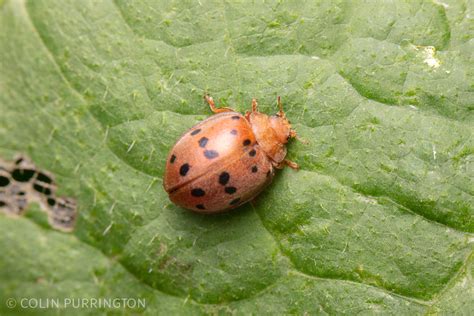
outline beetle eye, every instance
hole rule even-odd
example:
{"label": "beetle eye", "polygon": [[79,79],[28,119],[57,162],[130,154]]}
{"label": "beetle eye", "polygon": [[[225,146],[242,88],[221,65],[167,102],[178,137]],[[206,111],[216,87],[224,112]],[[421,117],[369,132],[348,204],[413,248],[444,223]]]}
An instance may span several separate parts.
{"label": "beetle eye", "polygon": [[286,139],[288,142],[290,140],[291,136],[290,134],[289,134]]}

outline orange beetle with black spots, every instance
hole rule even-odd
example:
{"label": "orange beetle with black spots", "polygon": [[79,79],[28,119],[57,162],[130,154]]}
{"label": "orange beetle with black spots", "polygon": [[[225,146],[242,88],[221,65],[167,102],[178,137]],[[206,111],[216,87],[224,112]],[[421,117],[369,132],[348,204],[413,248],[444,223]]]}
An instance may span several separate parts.
{"label": "orange beetle with black spots", "polygon": [[187,209],[201,213],[219,213],[236,207],[251,200],[256,196],[272,181],[275,168],[281,169],[285,166],[297,169],[299,165],[286,159],[286,143],[296,135],[284,113],[278,96],[279,111],[271,116],[258,112],[256,99],[252,99],[252,110],[243,115],[229,108],[217,108],[212,98],[206,95],[206,100],[215,114],[190,129],[175,144],[168,155],[164,177],[163,185],[172,202]]}

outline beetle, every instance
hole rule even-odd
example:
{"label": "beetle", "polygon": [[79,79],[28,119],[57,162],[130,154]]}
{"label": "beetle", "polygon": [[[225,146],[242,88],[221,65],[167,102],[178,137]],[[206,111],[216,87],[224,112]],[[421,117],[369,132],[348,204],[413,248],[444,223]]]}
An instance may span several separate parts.
{"label": "beetle", "polygon": [[200,213],[218,213],[235,208],[253,199],[272,181],[276,169],[281,169],[287,166],[298,170],[298,165],[292,161],[285,159],[287,152],[286,145],[291,138],[296,138],[297,134],[284,113],[280,97],[276,98],[280,110],[274,115],[268,115],[258,111],[258,104],[256,98],[252,99],[251,111],[243,115],[227,107],[216,107],[213,98],[206,94],[205,99],[214,115],[197,124],[182,135],[172,148],[167,158],[163,184],[164,188],[172,202],[187,209]]}

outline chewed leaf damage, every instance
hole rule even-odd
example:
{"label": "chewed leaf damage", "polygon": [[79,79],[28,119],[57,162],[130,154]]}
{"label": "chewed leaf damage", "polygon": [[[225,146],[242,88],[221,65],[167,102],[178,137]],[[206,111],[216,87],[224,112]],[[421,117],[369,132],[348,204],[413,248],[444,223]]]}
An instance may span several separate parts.
{"label": "chewed leaf damage", "polygon": [[77,207],[75,199],[70,197],[60,197],[56,195],[56,186],[53,175],[44,170],[39,170],[29,159],[24,156],[18,156],[13,162],[5,161],[0,159],[0,211],[8,215],[15,216],[20,216],[24,214],[27,208],[30,203],[38,203],[43,211],[47,213],[49,222],[52,227],[59,230],[69,232],[73,230],[75,225],[77,214]]}

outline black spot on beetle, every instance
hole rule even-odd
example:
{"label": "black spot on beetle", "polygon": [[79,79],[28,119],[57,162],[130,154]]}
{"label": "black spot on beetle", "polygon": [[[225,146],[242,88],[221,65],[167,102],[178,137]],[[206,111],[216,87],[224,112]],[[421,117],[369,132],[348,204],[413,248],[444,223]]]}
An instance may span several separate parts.
{"label": "black spot on beetle", "polygon": [[174,163],[176,159],[176,156],[173,154],[170,159],[170,163]]}
{"label": "black spot on beetle", "polygon": [[3,207],[7,205],[5,202],[1,201],[0,202],[0,207]]}
{"label": "black spot on beetle", "polygon": [[51,198],[48,198],[47,201],[48,205],[53,206],[57,203],[56,202],[55,199]]}
{"label": "black spot on beetle", "polygon": [[256,173],[258,171],[258,167],[256,165],[251,168],[252,173]]}
{"label": "black spot on beetle", "polygon": [[0,187],[8,186],[10,182],[10,181],[7,177],[1,176],[0,177]]}
{"label": "black spot on beetle", "polygon": [[46,195],[51,195],[51,190],[48,188],[41,186],[37,184],[34,184],[33,187],[36,191],[42,193]]}
{"label": "black spot on beetle", "polygon": [[224,172],[221,173],[219,177],[219,183],[222,185],[226,185],[228,182],[230,178],[230,174],[229,173],[224,171]]}
{"label": "black spot on beetle", "polygon": [[205,206],[202,204],[198,204],[197,203],[196,208],[203,210],[205,210]]}
{"label": "black spot on beetle", "polygon": [[213,159],[219,156],[218,152],[214,150],[205,150],[204,152],[204,156],[209,159]]}
{"label": "black spot on beetle", "polygon": [[188,172],[190,168],[189,164],[187,163],[183,164],[180,168],[180,171],[179,172],[181,176],[185,176]]}
{"label": "black spot on beetle", "polygon": [[12,173],[12,175],[13,179],[19,182],[28,182],[34,175],[35,171],[30,169],[15,169]]}
{"label": "black spot on beetle", "polygon": [[230,117],[234,120],[239,120],[240,118],[240,116],[237,115]]}
{"label": "black spot on beetle", "polygon": [[251,143],[252,142],[248,139],[246,139],[245,141],[244,139],[243,145],[246,146],[250,145]]}
{"label": "black spot on beetle", "polygon": [[228,194],[233,194],[238,190],[234,187],[225,187],[225,192]]}
{"label": "black spot on beetle", "polygon": [[45,183],[52,183],[52,179],[46,175],[42,173],[39,173],[37,176],[37,180],[41,181]]}
{"label": "black spot on beetle", "polygon": [[196,188],[191,190],[191,195],[195,196],[196,197],[201,197],[205,195],[205,191],[200,188]]}
{"label": "black spot on beetle", "polygon": [[237,198],[233,200],[230,202],[230,205],[235,205],[239,203],[240,202],[240,198]]}
{"label": "black spot on beetle", "polygon": [[250,156],[253,157],[256,155],[256,150],[254,149],[252,149],[249,153]]}
{"label": "black spot on beetle", "polygon": [[237,135],[237,130],[233,129],[232,129],[230,133],[233,135]]}
{"label": "black spot on beetle", "polygon": [[193,136],[197,134],[201,131],[201,129],[197,129],[193,131],[189,134],[192,135],[193,135]]}
{"label": "black spot on beetle", "polygon": [[204,137],[202,137],[198,142],[200,147],[204,148],[207,144],[208,140],[208,138]]}

